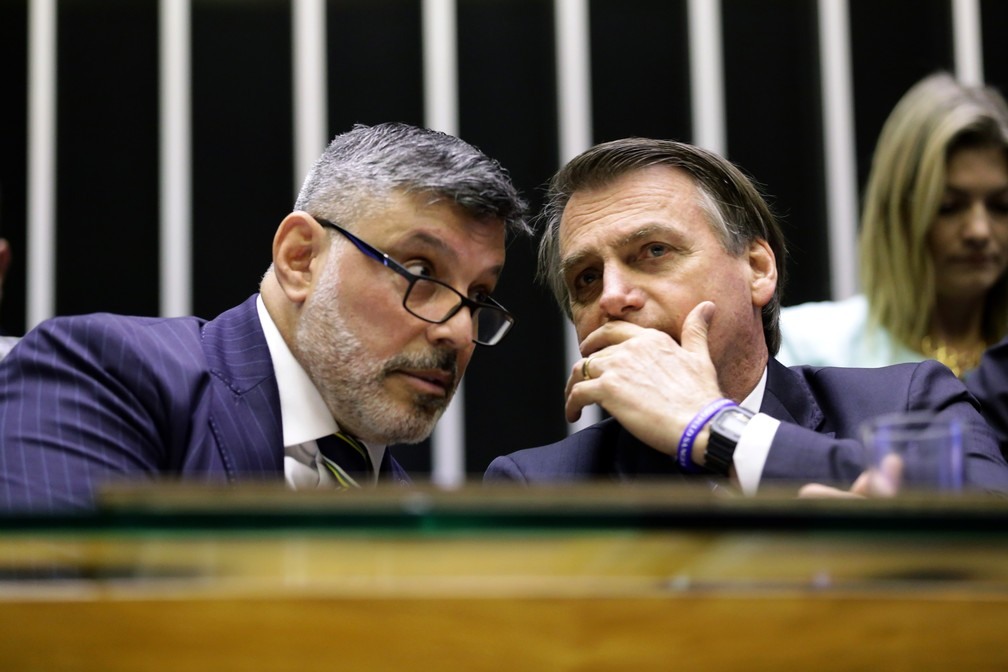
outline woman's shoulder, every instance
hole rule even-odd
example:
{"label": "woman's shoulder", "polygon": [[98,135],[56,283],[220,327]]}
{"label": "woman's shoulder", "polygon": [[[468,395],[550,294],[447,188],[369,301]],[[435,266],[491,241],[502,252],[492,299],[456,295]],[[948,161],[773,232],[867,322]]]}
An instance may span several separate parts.
{"label": "woman's shoulder", "polygon": [[782,309],[781,314],[782,345],[776,359],[789,366],[807,364],[819,366],[872,367],[921,358],[894,342],[886,330],[869,326],[868,303],[864,295],[856,295],[843,300],[810,302]]}
{"label": "woman's shoulder", "polygon": [[803,303],[781,309],[781,318],[782,326],[786,321],[789,325],[798,326],[812,324],[822,319],[837,319],[841,318],[854,319],[863,322],[867,321],[868,309],[867,301],[864,295],[859,294],[842,300],[816,301]]}

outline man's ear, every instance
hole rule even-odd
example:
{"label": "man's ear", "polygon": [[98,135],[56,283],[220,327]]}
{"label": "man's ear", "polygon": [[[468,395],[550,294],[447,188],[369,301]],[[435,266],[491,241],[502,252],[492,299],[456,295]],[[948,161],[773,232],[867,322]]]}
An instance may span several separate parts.
{"label": "man's ear", "polygon": [[325,230],[308,213],[296,211],[287,215],[278,227],[273,243],[273,261],[274,273],[280,286],[290,301],[295,304],[301,304],[306,300],[323,266],[329,246],[329,239]]}
{"label": "man's ear", "polygon": [[762,308],[771,301],[776,289],[778,276],[775,256],[768,242],[762,239],[756,239],[749,244],[748,258],[751,271],[751,286],[752,302],[755,307]]}

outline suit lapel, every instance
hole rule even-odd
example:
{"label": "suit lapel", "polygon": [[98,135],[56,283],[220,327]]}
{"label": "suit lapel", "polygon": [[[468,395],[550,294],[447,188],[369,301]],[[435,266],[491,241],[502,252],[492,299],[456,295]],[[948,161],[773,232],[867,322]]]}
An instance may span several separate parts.
{"label": "suit lapel", "polygon": [[379,481],[392,483],[402,486],[410,486],[412,482],[406,471],[401,466],[394,458],[391,453],[390,447],[386,447],[379,468]]}
{"label": "suit lapel", "polygon": [[833,432],[823,432],[825,416],[817,402],[805,378],[796,371],[782,365],[772,357],[768,363],[767,383],[760,411],[777,419],[831,435]]}
{"label": "suit lapel", "polygon": [[213,376],[216,389],[211,402],[210,423],[221,451],[221,455],[232,480],[240,474],[277,474],[283,471],[283,440],[278,387],[268,347],[259,321],[255,294],[249,299],[206,324],[203,331],[203,348]]}

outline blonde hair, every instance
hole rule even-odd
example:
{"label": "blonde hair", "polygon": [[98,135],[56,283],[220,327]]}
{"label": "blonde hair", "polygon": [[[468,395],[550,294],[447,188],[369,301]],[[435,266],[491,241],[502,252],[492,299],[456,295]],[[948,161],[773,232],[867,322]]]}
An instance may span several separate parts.
{"label": "blonde hair", "polygon": [[[927,246],[927,235],[938,214],[946,183],[948,159],[958,148],[996,146],[1008,151],[1008,106],[997,91],[989,87],[966,87],[946,73],[937,73],[918,82],[901,98],[884,124],[877,143],[865,192],[860,234],[861,284],[869,302],[871,322],[886,329],[897,341],[918,352],[930,326],[935,306],[936,287],[933,261]],[[984,336],[993,343],[1008,331],[1008,277],[1002,276],[988,294],[983,322]]]}

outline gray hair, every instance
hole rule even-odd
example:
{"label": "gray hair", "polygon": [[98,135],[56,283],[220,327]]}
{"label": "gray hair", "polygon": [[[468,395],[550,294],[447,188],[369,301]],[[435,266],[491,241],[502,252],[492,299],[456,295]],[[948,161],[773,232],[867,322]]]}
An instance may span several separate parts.
{"label": "gray hair", "polygon": [[785,279],[786,247],[782,231],[776,218],[752,181],[730,162],[716,154],[695,146],[675,141],[640,138],[627,138],[597,145],[571,160],[550,181],[541,218],[544,223],[544,231],[539,250],[539,278],[545,282],[568,317],[572,316],[569,293],[560,269],[559,233],[560,223],[566,205],[576,191],[602,187],[631,172],[658,165],[673,167],[684,171],[691,177],[700,195],[698,204],[707,216],[712,230],[728,253],[737,256],[745,253],[751,243],[759,238],[768,242],[776,258],[778,282],[772,299],[762,310],[764,336],[770,355],[776,354],[780,344],[779,314]]}
{"label": "gray hair", "polygon": [[401,193],[428,195],[433,199],[449,199],[479,219],[492,218],[503,220],[509,233],[530,233],[530,228],[525,219],[527,205],[519,195],[507,172],[498,162],[459,138],[440,132],[399,123],[386,123],[373,126],[355,125],[350,131],[336,136],[310,171],[296,200],[295,209],[326,217],[352,230],[359,218],[382,206],[391,195]]}

